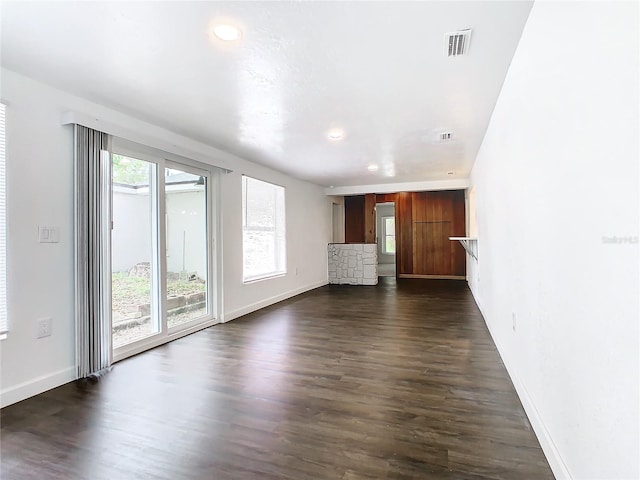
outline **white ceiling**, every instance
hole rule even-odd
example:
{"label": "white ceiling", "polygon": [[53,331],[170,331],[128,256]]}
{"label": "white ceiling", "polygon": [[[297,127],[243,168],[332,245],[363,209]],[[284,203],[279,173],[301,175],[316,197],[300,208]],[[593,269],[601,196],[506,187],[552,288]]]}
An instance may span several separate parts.
{"label": "white ceiling", "polygon": [[[96,2],[3,2],[2,7],[2,65],[9,69],[236,154],[321,185],[342,186],[465,178],[472,166],[532,3],[511,1],[481,2]],[[444,54],[444,33],[467,28],[473,28],[469,56],[448,59]],[[210,40],[209,27],[222,18],[242,26],[242,39],[232,45]],[[341,141],[328,141],[326,132],[334,126],[346,130]],[[452,131],[455,139],[445,144],[435,142],[438,132]],[[377,173],[366,170],[371,163],[379,165]]]}

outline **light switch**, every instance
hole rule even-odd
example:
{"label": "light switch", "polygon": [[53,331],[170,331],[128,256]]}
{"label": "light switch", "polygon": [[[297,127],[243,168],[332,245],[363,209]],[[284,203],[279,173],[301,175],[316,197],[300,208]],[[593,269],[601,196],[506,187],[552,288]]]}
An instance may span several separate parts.
{"label": "light switch", "polygon": [[39,226],[39,243],[59,243],[59,227],[51,226]]}

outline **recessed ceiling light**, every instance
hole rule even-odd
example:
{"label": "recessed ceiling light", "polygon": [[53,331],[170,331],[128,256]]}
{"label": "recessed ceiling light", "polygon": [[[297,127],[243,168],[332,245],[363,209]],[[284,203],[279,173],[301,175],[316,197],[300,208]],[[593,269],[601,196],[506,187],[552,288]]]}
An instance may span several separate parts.
{"label": "recessed ceiling light", "polygon": [[239,39],[241,35],[241,30],[233,25],[227,24],[219,24],[214,27],[213,30],[214,35],[221,40],[226,41],[234,41]]}
{"label": "recessed ceiling light", "polygon": [[373,172],[378,171],[379,168],[378,165],[372,164],[367,167],[370,172]]}
{"label": "recessed ceiling light", "polygon": [[328,133],[328,138],[332,140],[337,140],[341,139],[344,135],[344,131],[343,130],[338,128],[333,128],[335,129],[331,129]]}

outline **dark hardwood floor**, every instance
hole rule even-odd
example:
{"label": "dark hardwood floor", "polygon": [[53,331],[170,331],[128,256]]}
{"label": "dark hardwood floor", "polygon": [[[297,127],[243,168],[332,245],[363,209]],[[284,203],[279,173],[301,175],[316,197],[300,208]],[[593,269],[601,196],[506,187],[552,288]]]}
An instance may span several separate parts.
{"label": "dark hardwood floor", "polygon": [[465,282],[384,278],[378,287],[326,286],[223,325],[218,325],[121,362],[96,383],[79,380],[1,410],[1,480],[50,479],[297,479],[547,479],[553,476]]}

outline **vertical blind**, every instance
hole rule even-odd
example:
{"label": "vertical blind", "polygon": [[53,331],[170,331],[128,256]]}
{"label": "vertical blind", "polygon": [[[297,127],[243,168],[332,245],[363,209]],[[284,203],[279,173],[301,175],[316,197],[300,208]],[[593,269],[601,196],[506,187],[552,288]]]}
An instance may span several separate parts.
{"label": "vertical blind", "polygon": [[6,246],[7,242],[6,229],[6,156],[5,139],[6,135],[5,130],[5,105],[0,103],[0,339],[6,338],[8,328],[7,311],[7,294],[6,269],[7,265],[6,258]]}
{"label": "vertical blind", "polygon": [[76,315],[78,376],[81,378],[100,373],[110,367],[111,361],[111,290],[110,267],[111,201],[111,178],[110,135],[79,125],[75,125],[75,170],[76,222],[75,226],[76,258]]}

